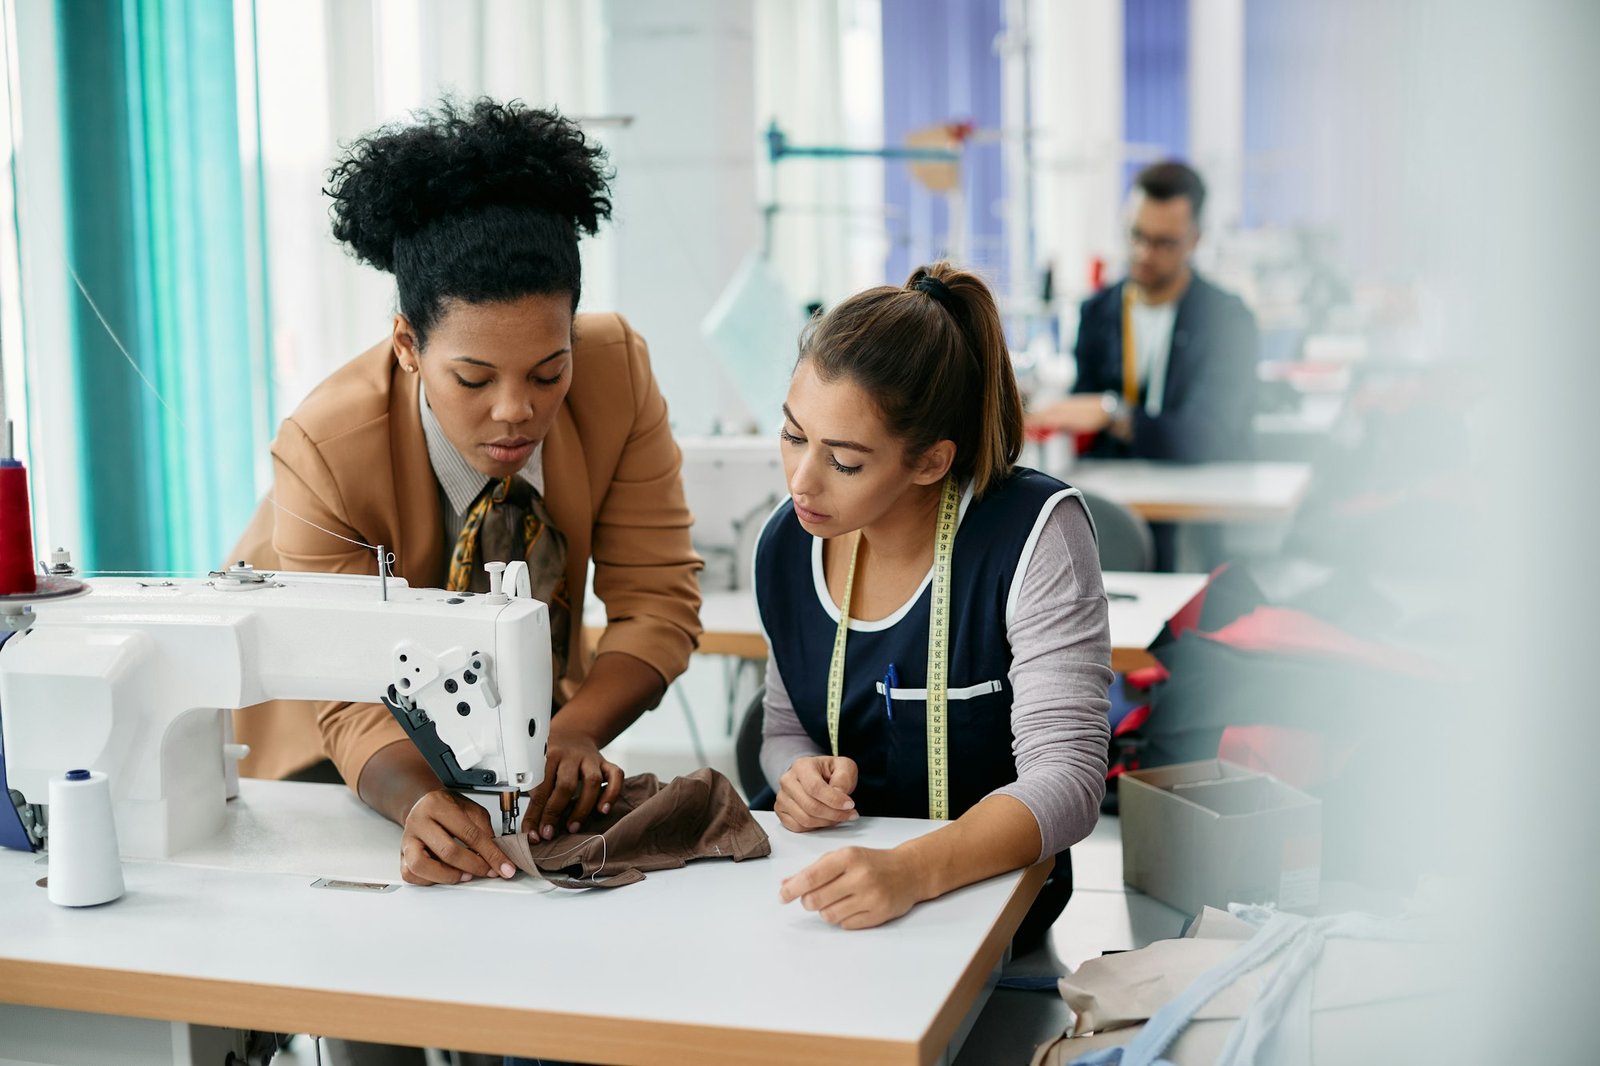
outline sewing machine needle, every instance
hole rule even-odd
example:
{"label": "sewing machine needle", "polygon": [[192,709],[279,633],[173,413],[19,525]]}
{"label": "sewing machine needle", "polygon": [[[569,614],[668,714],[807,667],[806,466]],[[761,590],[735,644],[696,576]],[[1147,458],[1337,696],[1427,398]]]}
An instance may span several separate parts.
{"label": "sewing machine needle", "polygon": [[500,792],[500,802],[502,817],[502,835],[508,835],[517,832],[517,818],[519,811],[519,803],[520,793],[514,791]]}

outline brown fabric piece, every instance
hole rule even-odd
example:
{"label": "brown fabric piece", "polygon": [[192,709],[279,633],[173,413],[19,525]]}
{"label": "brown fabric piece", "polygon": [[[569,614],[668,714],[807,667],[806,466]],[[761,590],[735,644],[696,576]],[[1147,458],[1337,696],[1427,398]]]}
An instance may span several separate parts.
{"label": "brown fabric piece", "polygon": [[609,814],[595,815],[579,833],[563,833],[548,841],[529,840],[523,832],[499,836],[498,843],[515,864],[526,873],[567,889],[614,888],[644,880],[645,872],[678,868],[695,859],[728,858],[737,861],[771,855],[770,841],[731,782],[714,769],[703,768],[662,785],[654,774],[635,775],[624,779],[621,798],[613,802]]}

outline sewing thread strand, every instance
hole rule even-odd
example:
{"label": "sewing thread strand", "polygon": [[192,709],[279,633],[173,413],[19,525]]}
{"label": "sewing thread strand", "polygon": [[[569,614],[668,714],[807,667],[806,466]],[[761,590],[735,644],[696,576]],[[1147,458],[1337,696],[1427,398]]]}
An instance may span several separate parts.
{"label": "sewing thread strand", "polygon": [[[133,358],[107,320],[73,266],[68,264],[69,273],[78,290],[113,343],[147,388],[187,433],[189,428],[183,418],[170,404]],[[276,509],[324,533],[346,542],[378,552],[379,546],[344,536],[319,525],[281,505],[270,494],[266,497]],[[103,575],[117,574],[155,576],[159,572],[123,571],[95,571]],[[387,559],[379,561],[380,574],[385,562],[391,567],[396,557],[390,552]]]}
{"label": "sewing thread strand", "polygon": [[562,858],[584,848],[591,840],[600,839],[602,846],[602,854],[600,862],[595,871],[588,879],[597,883],[599,875],[606,863],[608,855],[608,844],[603,834],[593,834],[582,841],[574,847],[566,851],[550,856],[546,856],[546,860],[553,860]]}
{"label": "sewing thread strand", "polygon": [[129,353],[89,293],[74,267],[68,265],[69,272],[79,291],[109,336],[125,359],[150,391],[187,433],[189,428],[180,415],[170,406],[165,398],[145,374]]}

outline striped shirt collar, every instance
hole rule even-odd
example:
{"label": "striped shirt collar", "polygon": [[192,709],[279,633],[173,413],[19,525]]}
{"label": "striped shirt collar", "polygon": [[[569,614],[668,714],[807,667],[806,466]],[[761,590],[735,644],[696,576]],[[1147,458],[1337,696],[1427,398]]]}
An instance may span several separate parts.
{"label": "striped shirt collar", "polygon": [[[464,516],[481,492],[492,480],[473,468],[448,439],[431,408],[419,376],[419,406],[424,436],[432,468],[450,506],[457,517]],[[542,458],[543,444],[542,440],[535,448],[517,475],[523,479],[542,497],[544,492]]]}

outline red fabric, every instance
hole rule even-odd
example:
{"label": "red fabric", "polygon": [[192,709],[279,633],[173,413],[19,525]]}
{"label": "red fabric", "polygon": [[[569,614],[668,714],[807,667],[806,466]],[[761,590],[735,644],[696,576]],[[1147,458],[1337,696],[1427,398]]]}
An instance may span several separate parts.
{"label": "red fabric", "polygon": [[1121,736],[1139,729],[1148,720],[1151,710],[1150,705],[1147,704],[1131,709],[1118,724],[1114,731],[1112,736]]}
{"label": "red fabric", "polygon": [[[1299,611],[1261,606],[1212,632],[1201,631],[1199,625],[1209,587],[1226,568],[1226,564],[1212,573],[1211,580],[1167,622],[1167,631],[1173,639],[1191,631],[1204,638],[1242,651],[1308,655],[1347,660],[1426,679],[1443,676],[1437,665],[1421,657],[1351,635],[1344,630]],[[1335,745],[1320,733],[1271,725],[1226,727],[1219,742],[1217,757],[1256,770],[1268,772],[1295,787],[1309,790],[1339,776],[1355,749],[1350,743]],[[1127,673],[1125,680],[1129,687],[1145,691],[1171,677],[1165,666],[1158,665]],[[1133,709],[1114,730],[1114,737],[1134,732],[1144,725],[1151,711],[1148,705]],[[1113,777],[1136,766],[1118,766],[1107,777]]]}
{"label": "red fabric", "polygon": [[1091,257],[1089,264],[1089,287],[1091,292],[1099,292],[1106,287],[1107,264],[1103,256],[1096,255]]}
{"label": "red fabric", "polygon": [[1300,654],[1346,659],[1417,677],[1434,678],[1443,676],[1437,666],[1418,656],[1357,637],[1301,612],[1279,608],[1260,607],[1216,631],[1200,635],[1228,646],[1247,651]]}
{"label": "red fabric", "polygon": [[1218,749],[1217,757],[1251,769],[1267,772],[1295,788],[1312,789],[1339,776],[1354,749],[1351,744],[1333,745],[1322,735],[1302,730],[1270,725],[1230,726],[1223,733]]}
{"label": "red fabric", "polygon": [[1155,685],[1168,679],[1170,674],[1165,667],[1159,664],[1154,665],[1125,673],[1124,678],[1125,685],[1139,690],[1148,690]]}
{"label": "red fabric", "polygon": [[1179,637],[1186,631],[1197,629],[1204,605],[1207,593],[1212,582],[1226,570],[1228,564],[1223,564],[1211,573],[1207,582],[1181,609],[1168,620],[1167,629],[1173,638]]}

